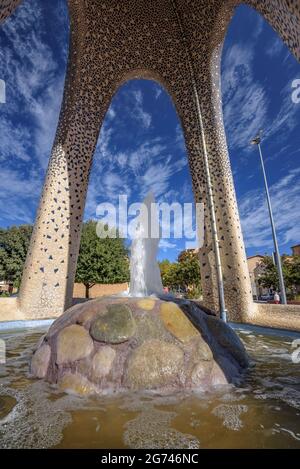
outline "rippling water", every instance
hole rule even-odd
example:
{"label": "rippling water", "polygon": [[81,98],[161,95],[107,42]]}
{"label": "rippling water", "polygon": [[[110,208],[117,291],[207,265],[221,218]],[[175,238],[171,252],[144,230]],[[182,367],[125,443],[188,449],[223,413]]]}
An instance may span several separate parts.
{"label": "rippling water", "polygon": [[28,374],[28,365],[33,347],[45,330],[30,329],[11,332],[0,332],[0,339],[5,339],[7,351],[7,365],[0,365],[0,447],[117,448],[300,448],[300,364],[294,364],[291,359],[293,335],[262,334],[260,329],[253,331],[242,328],[237,331],[244,343],[255,366],[249,370],[241,387],[237,389],[230,388],[210,394],[179,394],[166,397],[148,394],[134,394],[115,397],[102,397],[82,398],[60,393],[52,386],[39,380],[31,380]]}

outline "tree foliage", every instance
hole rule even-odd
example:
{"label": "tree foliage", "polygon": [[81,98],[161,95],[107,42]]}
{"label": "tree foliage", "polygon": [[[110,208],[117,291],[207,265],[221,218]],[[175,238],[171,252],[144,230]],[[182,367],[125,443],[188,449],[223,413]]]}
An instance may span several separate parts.
{"label": "tree foliage", "polygon": [[198,254],[193,250],[187,250],[181,252],[178,257],[178,261],[172,263],[168,260],[164,260],[159,263],[163,285],[173,290],[182,289],[189,292],[189,296],[199,296],[200,292],[200,264]]}
{"label": "tree foliage", "polygon": [[160,260],[159,265],[160,271],[163,285],[165,286],[169,286],[168,283],[168,279],[169,271],[172,265],[172,263],[167,259],[165,259],[161,261]]}
{"label": "tree foliage", "polygon": [[28,248],[29,247],[30,239],[32,232],[32,225],[21,225],[19,226],[13,226],[6,229],[0,227],[0,279],[8,281],[13,283],[15,287],[19,287],[20,282]]}
{"label": "tree foliage", "polygon": [[[86,288],[86,295],[88,295],[90,288],[96,283],[108,284],[113,283],[121,283],[129,280],[129,274],[128,255],[123,238],[98,238],[96,231],[96,222],[90,221],[83,224],[79,255],[76,274],[76,281],[84,284]],[[10,227],[6,229],[0,228],[0,279],[13,282],[14,286],[18,287],[20,282],[32,231],[32,225],[22,225]]]}
{"label": "tree foliage", "polygon": [[[83,224],[82,229],[80,248],[77,266],[76,277],[75,281],[84,284],[86,289],[86,297],[88,297],[90,288],[96,283],[107,284],[121,283],[129,281],[129,272],[128,253],[123,238],[113,237],[99,238],[96,231],[96,222],[89,221]],[[111,231],[107,229],[106,231],[108,235]]]}
{"label": "tree foliage", "polygon": [[[296,290],[296,286],[300,286],[300,256],[288,256],[284,255],[281,259],[282,259],[282,267],[285,284],[287,290],[290,297],[294,297]],[[272,257],[269,256],[265,256],[262,262],[264,267],[263,272],[260,277],[258,282],[262,286],[268,288],[272,288],[278,291],[280,290],[278,274],[276,266],[274,265]]]}

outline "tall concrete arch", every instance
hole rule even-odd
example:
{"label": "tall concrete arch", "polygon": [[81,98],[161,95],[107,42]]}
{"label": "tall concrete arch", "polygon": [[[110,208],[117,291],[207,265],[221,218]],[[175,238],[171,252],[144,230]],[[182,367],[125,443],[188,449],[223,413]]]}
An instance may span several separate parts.
{"label": "tall concrete arch", "polygon": [[[223,122],[220,80],[220,62],[224,38],[236,6],[245,3],[257,9],[275,29],[296,57],[300,60],[300,8],[297,0],[250,0],[243,2],[236,0],[106,0],[68,0],[71,30],[69,60],[62,107],[56,137],[51,156],[24,272],[18,302],[21,311],[39,317],[62,313],[70,304],[80,240],[80,232],[90,167],[100,127],[112,97],[120,84],[130,78],[154,78],[163,84],[173,99],[183,127],[192,179],[195,201],[203,201],[207,207],[207,184],[203,163],[203,150],[200,139],[195,100],[186,53],[187,46],[192,58],[203,117],[213,188],[221,257],[224,277],[225,298],[231,319],[245,320],[255,313],[235,193],[229,160]],[[214,256],[209,215],[206,209],[206,226],[205,243],[200,253],[202,283],[206,305],[218,310],[218,303]],[[4,20],[18,4],[17,0],[6,0],[0,10],[0,19]],[[181,17],[187,40],[184,44],[178,21],[178,13]]]}

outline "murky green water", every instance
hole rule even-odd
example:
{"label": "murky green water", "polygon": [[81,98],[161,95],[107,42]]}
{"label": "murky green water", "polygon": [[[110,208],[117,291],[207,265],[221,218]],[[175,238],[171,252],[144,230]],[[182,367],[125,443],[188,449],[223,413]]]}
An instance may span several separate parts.
{"label": "murky green water", "polygon": [[293,336],[268,335],[244,330],[238,332],[256,366],[249,371],[242,386],[238,389],[225,389],[209,395],[181,394],[171,396],[129,395],[118,397],[104,397],[82,398],[60,393],[52,386],[39,380],[31,380],[28,374],[28,365],[32,350],[44,330],[40,329],[0,333],[0,339],[5,339],[7,351],[7,363],[0,366],[0,447],[115,448],[300,448],[300,364],[294,364],[291,359]]}

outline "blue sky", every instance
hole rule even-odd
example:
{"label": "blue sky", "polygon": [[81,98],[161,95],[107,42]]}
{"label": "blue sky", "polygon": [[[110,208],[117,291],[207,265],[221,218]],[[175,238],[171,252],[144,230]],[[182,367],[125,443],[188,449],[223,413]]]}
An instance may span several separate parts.
{"label": "blue sky", "polygon": [[[257,149],[250,146],[249,141],[260,128],[265,129],[266,136],[263,146],[281,252],[289,252],[290,246],[300,242],[300,134],[299,129],[300,105],[292,102],[292,81],[300,77],[300,65],[265,21],[250,8],[243,6],[238,9],[227,34],[222,61],[222,87],[225,127],[247,254],[272,252],[272,242],[262,176]],[[0,104],[0,154],[1,172],[0,195],[0,226],[33,222],[39,199],[58,119],[64,81],[68,47],[68,15],[64,0],[39,1],[35,0],[24,0],[16,12],[0,29],[0,78],[6,81],[6,104]],[[141,80],[133,80],[123,85],[113,99],[100,133],[93,163],[84,218],[95,218],[97,204],[104,201],[115,203],[118,194],[128,194],[129,202],[140,202],[149,190],[153,191],[158,201],[175,202],[192,202],[191,182],[182,132],[171,98],[156,82]],[[184,240],[165,239],[161,241],[159,257],[174,260],[184,245]]]}

